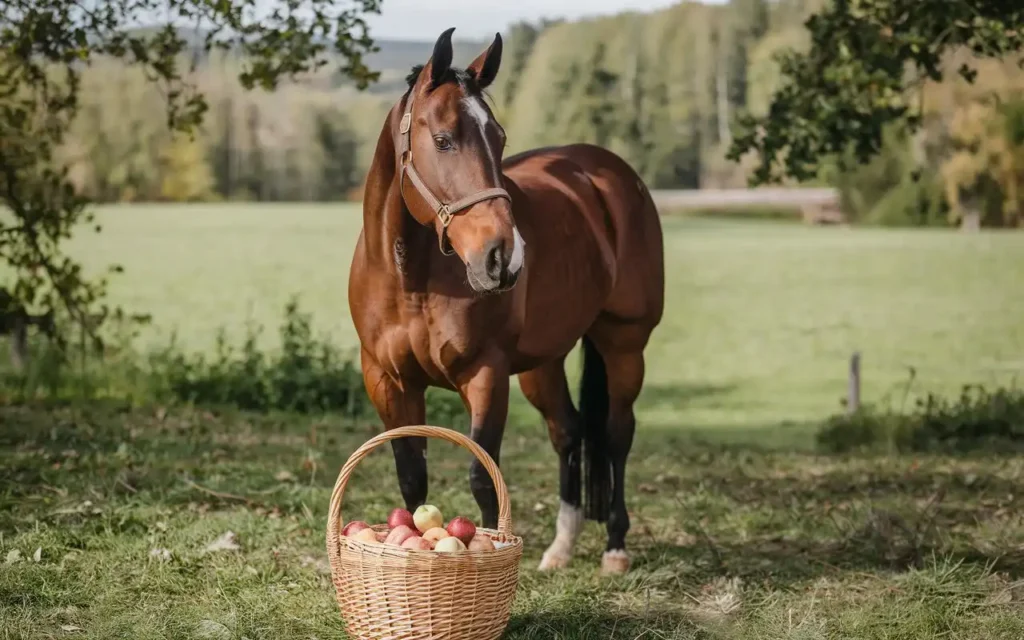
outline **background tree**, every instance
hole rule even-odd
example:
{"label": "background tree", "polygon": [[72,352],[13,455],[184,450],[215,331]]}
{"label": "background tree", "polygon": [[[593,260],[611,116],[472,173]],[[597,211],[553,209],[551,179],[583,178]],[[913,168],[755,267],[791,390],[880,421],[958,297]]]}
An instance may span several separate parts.
{"label": "background tree", "polygon": [[[735,161],[751,150],[759,156],[752,178],[754,183],[777,181],[788,176],[802,181],[814,177],[825,160],[832,157],[844,165],[843,153],[851,147],[853,160],[861,163],[880,151],[886,125],[900,121],[914,131],[921,123],[920,87],[927,81],[943,81],[942,56],[963,47],[979,58],[1000,58],[1020,51],[1024,38],[1024,5],[1018,0],[835,0],[805,22],[811,41],[806,51],[788,51],[780,60],[782,79],[764,116],[744,115],[727,157]],[[958,70],[963,79],[972,80],[977,72],[967,61]]]}
{"label": "background tree", "polygon": [[[55,312],[99,337],[95,329],[111,312],[102,301],[106,279],[86,277],[78,263],[62,253],[62,245],[80,225],[94,222],[86,197],[75,189],[67,163],[61,163],[57,154],[81,108],[82,74],[90,65],[119,60],[135,68],[163,91],[167,129],[191,135],[207,111],[206,101],[190,75],[214,51],[231,51],[242,61],[237,78],[245,88],[275,89],[281,79],[315,72],[334,60],[338,73],[363,90],[378,77],[364,63],[364,55],[376,51],[362,16],[367,12],[379,12],[380,0],[357,0],[341,3],[330,0],[292,0],[264,11],[255,0],[238,0],[212,3],[201,0],[114,0],[103,3],[81,3],[68,0],[13,0],[4,3],[4,22],[0,29],[0,202],[6,210],[0,220],[0,259],[8,273],[2,286],[15,306],[45,314]],[[131,138],[127,149],[109,149],[110,160],[123,180],[145,182],[140,170],[160,165],[159,155],[150,162],[143,161],[150,150],[139,127],[127,126]],[[163,21],[159,27],[141,29],[136,26],[152,21],[156,15]]]}

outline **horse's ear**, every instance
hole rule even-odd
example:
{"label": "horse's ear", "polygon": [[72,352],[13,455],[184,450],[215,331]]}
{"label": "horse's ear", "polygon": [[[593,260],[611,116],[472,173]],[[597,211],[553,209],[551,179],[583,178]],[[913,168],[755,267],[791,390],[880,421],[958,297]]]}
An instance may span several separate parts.
{"label": "horse's ear", "polygon": [[498,72],[500,66],[502,54],[502,40],[500,33],[496,33],[493,43],[470,64],[468,68],[475,76],[478,84],[482,89],[490,85],[494,80]]}
{"label": "horse's ear", "polygon": [[430,79],[432,88],[435,88],[443,82],[445,75],[449,70],[453,59],[453,50],[451,40],[451,36],[456,28],[452,27],[444,31],[439,37],[435,44],[432,55],[425,68]]}

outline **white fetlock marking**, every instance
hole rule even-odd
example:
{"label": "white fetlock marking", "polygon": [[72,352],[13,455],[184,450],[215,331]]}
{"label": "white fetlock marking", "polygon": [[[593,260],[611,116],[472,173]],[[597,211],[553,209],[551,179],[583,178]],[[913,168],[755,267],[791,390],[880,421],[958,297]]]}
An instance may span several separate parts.
{"label": "white fetlock marking", "polygon": [[572,556],[573,550],[583,525],[583,513],[581,508],[571,506],[563,501],[561,504],[557,521],[555,538],[543,556],[539,568],[541,570],[560,568],[567,566]]}
{"label": "white fetlock marking", "polygon": [[630,567],[630,555],[624,550],[611,550],[605,552],[602,557],[602,573],[609,575],[627,573]]}

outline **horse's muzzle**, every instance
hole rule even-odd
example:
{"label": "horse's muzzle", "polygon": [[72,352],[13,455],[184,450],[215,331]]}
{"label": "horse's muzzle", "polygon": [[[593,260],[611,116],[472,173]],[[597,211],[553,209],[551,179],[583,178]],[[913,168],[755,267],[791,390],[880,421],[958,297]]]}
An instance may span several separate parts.
{"label": "horse's muzzle", "polygon": [[507,291],[516,284],[525,262],[525,244],[517,229],[513,226],[513,240],[511,248],[502,238],[496,238],[482,251],[478,260],[467,263],[467,274],[469,283],[474,290],[481,293]]}

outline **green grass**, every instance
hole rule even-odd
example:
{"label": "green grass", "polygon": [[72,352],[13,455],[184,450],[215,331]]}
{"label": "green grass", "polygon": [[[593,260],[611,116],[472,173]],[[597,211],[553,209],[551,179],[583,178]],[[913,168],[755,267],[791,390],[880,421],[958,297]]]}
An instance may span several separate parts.
{"label": "green grass", "polygon": [[[634,570],[626,576],[607,580],[597,575],[604,529],[588,522],[572,567],[558,575],[539,574],[534,568],[553,533],[557,507],[557,466],[540,427],[517,423],[508,432],[502,458],[516,528],[527,544],[508,639],[659,638],[908,638],[1020,638],[1024,633],[1024,493],[1024,459],[1007,457],[828,458],[801,453],[768,453],[698,444],[674,430],[644,429],[638,436],[627,472]],[[118,412],[96,408],[49,410],[9,407],[0,410],[0,638],[342,638],[342,626],[329,579],[324,542],[327,503],[340,464],[370,433],[338,421],[243,415],[219,415],[187,410]],[[342,509],[346,515],[380,522],[400,500],[388,450],[372,454],[356,472]],[[431,447],[431,500],[447,514],[479,515],[467,487],[468,454],[441,442]],[[228,530],[237,535],[238,550],[205,553],[204,548]]]}
{"label": "green grass", "polygon": [[[667,300],[665,316],[648,349],[647,384],[637,407],[641,425],[697,429],[740,442],[757,437],[763,426],[784,426],[772,431],[771,441],[793,446],[807,441],[808,425],[837,410],[846,388],[847,360],[854,349],[863,352],[864,400],[901,399],[910,366],[917,372],[913,390],[956,393],[962,383],[1006,383],[1024,367],[1024,297],[1015,294],[1024,275],[1024,234],[1000,233],[962,234],[951,231],[815,228],[792,224],[667,217],[664,222],[666,240]],[[102,209],[103,233],[78,236],[72,250],[92,268],[119,261],[128,270],[112,283],[112,299],[155,316],[155,328],[143,336],[151,344],[162,344],[174,328],[187,348],[209,349],[220,326],[241,340],[247,321],[265,325],[265,343],[272,346],[284,306],[292,294],[300,294],[303,309],[312,313],[315,326],[346,346],[357,345],[347,306],[347,274],[362,212],[357,205],[297,205],[126,206]]]}
{"label": "green grass", "polygon": [[[665,318],[648,351],[648,382],[638,408],[640,426],[627,472],[634,570],[624,578],[602,579],[597,572],[604,530],[588,523],[572,568],[555,576],[534,569],[553,533],[557,507],[557,463],[536,415],[517,400],[501,456],[517,530],[527,545],[508,639],[957,638],[1024,638],[1024,458],[1005,455],[823,456],[809,453],[811,429],[839,406],[850,351],[863,351],[866,400],[901,399],[909,365],[916,369],[915,389],[955,392],[963,382],[1007,382],[1024,364],[1024,297],[1015,294],[1024,273],[1024,234],[835,229],[763,222],[666,218],[668,301]],[[211,412],[180,407],[115,408],[101,403],[66,407],[0,406],[0,638],[343,638],[327,569],[324,530],[329,495],[341,464],[371,433],[370,426],[329,418]],[[94,269],[115,260],[128,269],[113,285],[113,299],[155,316],[156,326],[142,337],[152,346],[164,344],[173,328],[191,349],[209,349],[220,326],[242,339],[246,321],[264,324],[269,347],[289,296],[297,292],[319,328],[354,347],[346,300],[347,270],[361,216],[353,206],[112,207],[101,212],[104,234],[77,238],[73,251]],[[400,499],[387,450],[367,458],[346,495],[345,514],[379,522]],[[448,513],[479,514],[467,488],[468,455],[441,443],[431,446],[431,500]],[[206,554],[205,547],[230,530],[241,548]]]}

